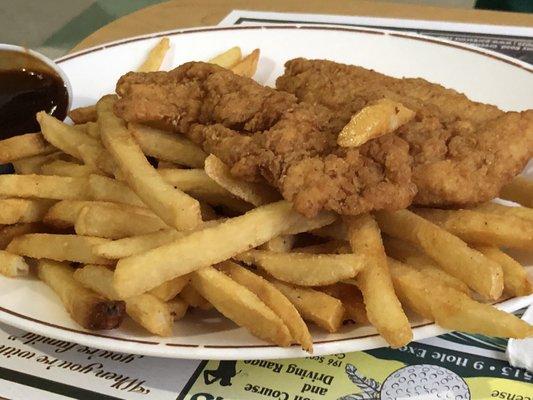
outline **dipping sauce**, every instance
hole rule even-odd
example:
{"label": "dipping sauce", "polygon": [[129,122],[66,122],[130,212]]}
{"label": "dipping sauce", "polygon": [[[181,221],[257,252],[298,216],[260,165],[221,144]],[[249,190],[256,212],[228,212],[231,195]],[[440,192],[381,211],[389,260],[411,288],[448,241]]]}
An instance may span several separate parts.
{"label": "dipping sauce", "polygon": [[20,134],[40,131],[35,115],[38,111],[45,111],[62,121],[66,117],[69,100],[69,95],[65,84],[59,75],[47,64],[27,53],[8,51],[1,51],[0,57],[0,140]]}

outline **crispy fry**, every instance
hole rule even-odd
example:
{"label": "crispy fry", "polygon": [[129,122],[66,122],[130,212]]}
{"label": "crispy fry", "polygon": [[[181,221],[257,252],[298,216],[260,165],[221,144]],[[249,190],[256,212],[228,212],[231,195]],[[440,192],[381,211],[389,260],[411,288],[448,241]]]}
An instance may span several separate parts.
{"label": "crispy fry", "polygon": [[51,152],[53,153],[43,155],[39,155],[31,157],[25,158],[12,162],[14,169],[17,174],[40,174],[41,172],[42,165],[55,160],[65,158],[66,154],[58,151]]}
{"label": "crispy fry", "polygon": [[[251,248],[256,247],[287,230],[305,218],[292,210],[291,204],[285,201],[275,203],[260,207],[249,212],[242,216],[229,219],[218,225],[197,231],[173,242],[142,254],[121,259],[118,263],[115,273],[115,286],[121,296],[127,297],[145,292],[173,278],[187,274],[205,266],[209,266],[228,259]],[[261,226],[260,231],[256,226]]]}
{"label": "crispy fry", "polygon": [[178,298],[174,298],[166,303],[169,309],[174,321],[176,321],[182,319],[185,315],[189,306],[187,302],[182,299]]}
{"label": "crispy fry", "polygon": [[0,249],[0,274],[9,277],[17,277],[24,276],[28,275],[29,271],[29,266],[25,261],[23,257],[8,252]]}
{"label": "crispy fry", "polygon": [[204,165],[204,161],[207,155],[204,151],[191,141],[181,136],[139,124],[129,123],[128,128],[131,133],[144,154],[162,160],[194,168],[202,168]]}
{"label": "crispy fry", "polygon": [[99,170],[90,166],[86,165],[81,165],[76,163],[59,160],[54,160],[41,166],[40,174],[47,175],[67,176],[74,177],[86,177],[92,174],[97,174]]}
{"label": "crispy fry", "polygon": [[83,200],[88,199],[87,183],[87,179],[83,178],[37,175],[16,175],[6,174],[0,176],[0,197],[40,198],[61,200],[65,199],[74,200]]}
{"label": "crispy fry", "polygon": [[48,210],[54,203],[55,201],[39,199],[16,199],[11,198],[7,199],[0,199],[0,224],[11,225],[11,224],[36,222],[41,221]]}
{"label": "crispy fry", "polygon": [[533,208],[533,181],[527,178],[520,176],[518,176],[510,183],[503,187],[500,193],[500,197],[507,200],[513,201],[527,207]]}
{"label": "crispy fry", "polygon": [[147,206],[153,210],[163,221],[179,230],[189,230],[193,229],[202,222],[199,204],[197,200],[174,188],[164,181],[154,168],[149,164],[144,155],[125,126],[124,122],[114,115],[113,106],[116,96],[106,96],[97,103],[98,119],[102,140],[105,146],[115,159],[124,175],[128,184]]}
{"label": "crispy fry", "polygon": [[237,254],[234,258],[249,265],[253,264],[260,267],[275,278],[281,281],[302,286],[322,286],[331,284],[355,277],[361,271],[368,260],[364,257],[360,255],[348,254],[318,254],[296,253],[280,253],[261,250],[252,250],[238,255]]}
{"label": "crispy fry", "polygon": [[122,176],[120,170],[111,156],[104,147],[99,143],[93,144],[82,144],[77,147],[81,159],[85,165],[100,171],[104,174],[118,178]]}
{"label": "crispy fry", "polygon": [[345,313],[344,320],[350,320],[362,325],[367,325],[371,323],[368,318],[362,293],[356,285],[356,280],[349,280],[350,283],[339,283],[321,288],[320,290],[340,300],[345,308]]}
{"label": "crispy fry", "polygon": [[529,282],[527,272],[523,266],[508,255],[495,247],[487,246],[476,246],[476,249],[486,256],[488,258],[498,263],[502,267],[504,276],[504,294],[511,296],[525,296],[533,293],[533,288],[531,282]]}
{"label": "crispy fry", "polygon": [[236,46],[231,48],[224,52],[210,59],[208,62],[225,68],[230,69],[242,59],[242,53],[240,47]]}
{"label": "crispy fry", "polygon": [[250,78],[252,78],[256,72],[260,55],[260,49],[255,49],[248,55],[243,58],[236,64],[230,68],[235,74]]}
{"label": "crispy fry", "polygon": [[108,265],[112,263],[111,261],[95,255],[92,250],[93,246],[104,243],[106,239],[73,235],[69,235],[34,233],[15,237],[7,247],[6,251],[16,254],[39,259],[49,259],[59,261],[70,261],[93,264]]}
{"label": "crispy fry", "polygon": [[401,103],[384,98],[366,106],[353,116],[349,122],[338,135],[337,142],[340,146],[347,147],[356,147],[360,146],[368,141],[393,132],[414,118],[415,112],[406,107]]}
{"label": "crispy fry", "polygon": [[419,215],[440,226],[468,243],[526,249],[533,249],[533,223],[516,217],[493,214],[481,213],[468,210],[449,210],[427,209],[417,209],[415,212]]}
{"label": "crispy fry", "polygon": [[120,259],[143,253],[147,251],[172,242],[184,236],[184,233],[171,229],[166,229],[157,232],[126,238],[108,242],[101,245],[95,246],[94,251],[97,255],[110,259]]}
{"label": "crispy fry", "polygon": [[158,169],[159,174],[166,182],[175,187],[202,201],[215,206],[222,205],[239,212],[245,212],[250,210],[251,206],[233,195],[214,181],[201,169]]}
{"label": "crispy fry", "polygon": [[123,319],[125,312],[124,302],[120,301],[107,300],[88,289],[73,278],[74,270],[66,264],[48,260],[40,260],[37,265],[38,277],[56,292],[67,311],[75,321],[83,327],[90,330],[113,329],[119,326]]}
{"label": "crispy fry", "polygon": [[169,301],[177,296],[184,288],[190,281],[191,277],[190,275],[185,275],[173,279],[164,283],[157,287],[151,290],[149,293],[150,294],[165,302]]}
{"label": "crispy fry", "polygon": [[[213,308],[213,307],[191,284],[187,284],[181,291],[179,295],[180,298],[185,301],[188,305],[192,307],[197,308],[204,310],[209,310]],[[192,274],[189,275],[192,277]]]}
{"label": "crispy fry", "polygon": [[312,322],[324,329],[330,332],[335,332],[339,330],[342,324],[342,321],[345,314],[345,309],[341,301],[323,292],[309,288],[302,288],[278,281],[274,279],[269,279],[291,302],[296,308],[300,314],[304,319]]}
{"label": "crispy fry", "polygon": [[254,335],[262,339],[276,344],[280,346],[289,346],[291,342],[291,334],[283,321],[252,292],[245,287],[239,284],[223,273],[212,267],[206,267],[195,272],[190,284],[220,312],[238,325],[244,327]]}
{"label": "crispy fry", "polygon": [[142,207],[146,207],[140,198],[124,183],[114,179],[98,175],[90,175],[88,179],[90,198],[95,200],[119,203]]}
{"label": "crispy fry", "polygon": [[389,237],[384,237],[383,240],[387,255],[416,269],[423,274],[430,276],[444,284],[454,288],[468,295],[471,294],[469,287],[459,279],[449,274],[443,270],[429,257],[410,244],[398,239]]}
{"label": "crispy fry", "polygon": [[448,286],[444,285],[397,261],[389,259],[395,289],[403,303],[414,311],[426,318],[435,320],[438,325],[448,329],[491,336],[502,337],[524,338],[533,334],[533,328],[524,321],[511,314],[499,310],[488,304],[479,303],[462,293]]}
{"label": "crispy fry", "polygon": [[[142,294],[125,300],[126,312],[131,318],[150,332],[162,336],[170,336],[172,333],[172,327],[174,318],[168,305],[151,294]],[[110,300],[118,300],[118,298],[112,284],[113,280],[113,272],[104,266],[96,265],[88,265],[75,271],[73,277],[77,281],[87,288],[92,290]]]}
{"label": "crispy fry", "polygon": [[97,122],[87,122],[86,124],[85,122],[86,131],[88,135],[96,139],[98,139],[100,138],[100,134]]}
{"label": "crispy fry", "polygon": [[397,348],[403,346],[412,340],[412,333],[409,322],[394,291],[380,232],[376,222],[368,213],[357,217],[348,217],[344,218],[348,231],[349,242],[353,252],[357,254],[362,254],[366,256],[366,262],[365,267],[356,278],[357,285],[363,296],[368,318],[371,323],[393,348]]}
{"label": "crispy fry", "polygon": [[337,217],[337,215],[331,212],[327,212],[323,211],[318,214],[312,219],[300,217],[289,227],[282,234],[289,235],[294,235],[299,233],[306,232],[320,228],[333,223]]}
{"label": "crispy fry", "polygon": [[74,157],[81,160],[82,159],[78,147],[83,144],[93,146],[99,146],[98,141],[70,125],[68,125],[49,115],[44,112],[39,112],[36,117],[39,124],[40,124],[43,136],[46,140],[57,148]]}
{"label": "crispy fry", "polygon": [[81,210],[86,206],[94,204],[98,204],[102,206],[107,206],[112,207],[117,205],[115,203],[105,202],[82,201],[72,200],[63,200],[53,205],[47,212],[43,218],[43,222],[51,226],[61,229],[72,227],[74,227],[77,218]]}
{"label": "crispy fry", "polygon": [[0,140],[0,164],[4,164],[25,158],[40,155],[44,155],[53,152],[55,148],[45,141],[41,133],[27,133],[29,134],[15,136],[4,140]]}
{"label": "crispy fry", "polygon": [[523,207],[512,207],[494,203],[484,203],[472,209],[474,211],[484,213],[495,214],[503,216],[510,216],[524,219],[533,222],[533,208]]}
{"label": "crispy fry", "polygon": [[83,124],[89,122],[94,122],[97,120],[96,105],[90,105],[92,106],[79,107],[70,111],[68,115],[72,120],[76,124]]}
{"label": "crispy fry", "polygon": [[261,249],[275,252],[289,252],[292,248],[294,244],[296,239],[296,235],[280,235],[270,240],[260,247]]}
{"label": "crispy fry", "polygon": [[428,255],[444,270],[462,281],[485,298],[496,299],[501,296],[503,289],[503,274],[501,266],[487,258],[477,251],[468,247],[462,240],[434,224],[407,210],[402,210],[394,212],[378,212],[374,215],[382,231],[389,235],[409,242],[418,246]]}
{"label": "crispy fry", "polygon": [[294,340],[305,350],[312,353],[312,338],[306,325],[296,309],[293,305],[272,283],[241,266],[233,262],[228,261],[221,264],[219,268],[231,278],[251,291],[273,311],[278,315],[288,328]]}
{"label": "crispy fry", "polygon": [[14,238],[28,233],[35,233],[41,231],[43,227],[43,225],[39,223],[26,223],[24,224],[18,224],[5,226],[0,228],[0,250],[5,249]]}
{"label": "crispy fry", "polygon": [[138,68],[137,72],[149,72],[158,71],[160,68],[165,56],[170,48],[170,41],[168,37],[164,37],[152,48],[143,64]]}
{"label": "crispy fry", "polygon": [[117,205],[112,206],[95,203],[86,205],[80,210],[75,223],[75,231],[78,235],[99,237],[111,239],[116,239],[156,232],[169,227],[154,214],[146,209],[138,209],[135,212],[131,206],[127,209]]}
{"label": "crispy fry", "polygon": [[205,160],[204,168],[207,175],[213,180],[229,192],[241,199],[256,206],[258,206],[280,200],[280,194],[270,187],[265,184],[246,182],[232,176],[229,167],[213,154],[210,154]]}

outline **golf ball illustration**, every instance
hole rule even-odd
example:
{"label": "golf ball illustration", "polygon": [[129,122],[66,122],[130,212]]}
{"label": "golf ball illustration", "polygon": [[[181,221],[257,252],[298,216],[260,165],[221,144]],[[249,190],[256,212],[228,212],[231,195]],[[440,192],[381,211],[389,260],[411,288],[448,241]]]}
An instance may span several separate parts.
{"label": "golf ball illustration", "polygon": [[467,400],[471,399],[469,388],[463,379],[452,371],[436,365],[423,364],[417,365],[407,366],[396,371],[389,376],[383,383],[381,387],[381,400],[392,400],[412,398],[418,398],[426,400],[433,399],[449,399],[458,400],[462,399]]}

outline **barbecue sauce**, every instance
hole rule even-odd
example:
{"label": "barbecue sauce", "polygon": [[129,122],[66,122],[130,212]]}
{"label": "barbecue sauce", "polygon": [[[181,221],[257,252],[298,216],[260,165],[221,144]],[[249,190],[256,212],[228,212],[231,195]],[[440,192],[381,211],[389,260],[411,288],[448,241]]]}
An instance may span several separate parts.
{"label": "barbecue sauce", "polygon": [[68,92],[63,81],[53,70],[48,71],[22,67],[17,69],[0,70],[0,140],[20,134],[39,131],[40,129],[35,117],[36,112],[44,111],[63,121],[66,115],[68,104]]}

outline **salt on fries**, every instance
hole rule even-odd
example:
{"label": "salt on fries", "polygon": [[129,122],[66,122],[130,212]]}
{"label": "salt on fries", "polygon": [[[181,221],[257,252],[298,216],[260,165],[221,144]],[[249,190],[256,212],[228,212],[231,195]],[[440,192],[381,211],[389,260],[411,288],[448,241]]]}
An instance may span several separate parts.
{"label": "salt on fries", "polygon": [[[31,273],[27,258],[37,259],[37,276],[55,291],[73,319],[87,329],[110,329],[118,326],[126,314],[153,335],[171,336],[175,321],[185,318],[188,308],[215,309],[259,338],[284,347],[295,343],[312,353],[312,338],[305,320],[331,332],[337,332],[347,320],[373,325],[392,347],[401,347],[413,338],[404,307],[447,328],[505,337],[527,337],[533,333],[529,325],[515,317],[473,299],[481,297],[492,301],[504,296],[519,296],[533,293],[525,268],[499,248],[504,246],[530,250],[532,246],[533,209],[486,203],[467,210],[413,209],[340,218],[331,212],[323,212],[310,220],[292,210],[292,205],[266,184],[244,182],[234,177],[226,164],[180,136],[138,124],[127,124],[112,113],[116,96],[105,96],[94,106],[79,108],[69,114],[75,125],[66,124],[42,112],[36,115],[43,131],[0,141],[0,163],[12,162],[17,174],[0,176],[0,273],[13,278]],[[337,138],[342,146],[356,146],[398,128],[412,117],[412,111],[385,98],[361,110]],[[247,77],[254,75],[259,57],[259,49],[242,58],[241,48],[234,47],[208,61]],[[533,184],[519,177],[502,191],[502,197],[529,207],[533,206]],[[140,69],[150,71],[158,69],[169,47],[168,39],[161,40]],[[146,157],[156,158],[157,169],[151,166]],[[77,268],[70,267],[71,262],[83,264]],[[312,235],[315,241],[302,245]]]}

